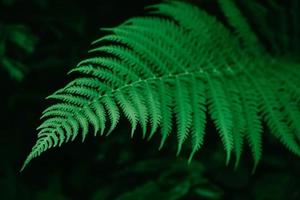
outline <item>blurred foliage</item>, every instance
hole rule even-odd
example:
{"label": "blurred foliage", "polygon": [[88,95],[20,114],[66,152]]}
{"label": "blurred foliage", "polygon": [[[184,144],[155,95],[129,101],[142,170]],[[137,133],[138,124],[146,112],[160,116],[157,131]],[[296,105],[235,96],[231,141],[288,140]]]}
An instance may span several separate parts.
{"label": "blurred foliage", "polygon": [[298,0],[283,1],[273,0],[260,1],[258,0],[251,1],[238,1],[241,5],[244,10],[244,14],[248,17],[250,23],[252,23],[253,27],[261,38],[268,46],[270,52],[276,55],[283,55],[296,60],[299,61],[300,55],[300,27],[299,23],[300,15],[300,1]]}
{"label": "blurred foliage", "polygon": [[[38,41],[37,37],[33,35],[27,26],[19,24],[20,25],[14,25],[10,24],[8,25],[0,23],[0,66],[8,72],[12,79],[18,81],[22,81],[26,72],[28,71],[27,67],[23,64],[22,60],[25,55],[32,54]],[[12,56],[9,55],[12,54]]]}
{"label": "blurred foliage", "polygon": [[[42,100],[45,96],[65,83],[65,73],[81,58],[92,39],[99,35],[98,28],[114,26],[129,17],[143,13],[143,7],[158,1],[140,0],[133,1],[101,0],[94,1],[48,0],[0,0],[0,86],[1,94],[0,101],[2,116],[0,130],[0,200],[80,200],[84,199],[99,200],[137,200],[141,199],[186,200],[249,199],[268,200],[286,199],[293,200],[300,199],[299,158],[295,157],[275,143],[267,142],[264,146],[264,156],[255,174],[251,174],[251,155],[245,155],[239,167],[235,171],[233,166],[225,166],[221,144],[214,142],[219,141],[212,124],[208,123],[207,145],[189,166],[187,162],[188,153],[175,157],[172,152],[176,147],[176,138],[168,143],[170,148],[156,152],[160,142],[155,140],[148,142],[138,137],[131,140],[127,134],[123,134],[128,124],[122,122],[115,135],[110,137],[87,138],[84,145],[78,142],[62,149],[55,149],[43,156],[22,174],[18,172],[24,157],[34,141],[32,139],[41,112],[46,106]],[[242,1],[241,5],[256,30],[272,52],[277,53],[276,49],[282,50],[284,39],[275,30],[282,25],[275,23],[281,16],[275,14],[277,9],[299,15],[293,5],[290,10],[281,3],[270,12],[271,2],[280,2],[270,0],[262,2],[257,1]],[[299,45],[291,42],[285,50],[285,55],[299,59]],[[214,5],[209,1],[194,0],[193,2],[200,3],[211,12],[218,14]],[[266,14],[268,18],[266,23],[260,19]],[[288,6],[299,1],[293,0]]]}
{"label": "blurred foliage", "polygon": [[[28,70],[27,66],[24,65],[23,61],[25,56],[33,53],[36,45],[38,41],[38,39],[31,31],[29,27],[23,24],[10,24],[0,20],[0,65],[10,76],[14,80],[19,82],[23,80],[24,77]],[[0,2],[4,6],[13,6],[16,0],[2,0]]]}
{"label": "blurred foliage", "polygon": [[[127,167],[127,169],[121,171],[116,175],[119,181],[118,184],[108,187],[107,185],[105,189],[97,190],[92,198],[94,200],[102,200],[111,199],[126,200],[135,199],[140,200],[157,199],[174,200],[181,199],[189,195],[193,195],[195,198],[220,199],[223,192],[211,183],[203,176],[204,168],[202,164],[197,162],[190,165],[186,165],[187,160],[165,160],[159,159],[149,160],[151,159],[138,162],[133,165]],[[134,180],[144,180],[133,188],[129,187],[127,191],[120,195],[116,195],[115,193],[117,185],[121,185],[118,187],[124,187],[130,178]],[[151,178],[145,177],[145,174],[152,175]],[[144,175],[145,180],[141,179]]]}

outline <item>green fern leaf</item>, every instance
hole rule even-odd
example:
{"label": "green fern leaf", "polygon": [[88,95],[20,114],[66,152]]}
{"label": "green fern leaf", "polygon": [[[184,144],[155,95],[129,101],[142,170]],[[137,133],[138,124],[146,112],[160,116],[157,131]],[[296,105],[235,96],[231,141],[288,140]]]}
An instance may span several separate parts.
{"label": "green fern leaf", "polygon": [[220,134],[226,153],[226,163],[228,163],[230,159],[232,148],[233,150],[233,138],[232,131],[233,127],[232,114],[230,110],[230,105],[227,98],[226,99],[225,88],[221,86],[226,84],[224,82],[217,79],[213,79],[212,77],[207,76],[208,84],[208,111],[212,118],[215,123],[217,129],[219,130]]}
{"label": "green fern leaf", "polygon": [[68,73],[74,73],[79,77],[47,98],[57,101],[54,105],[48,107],[42,114],[42,123],[38,128],[38,139],[24,163],[22,170],[33,159],[50,149],[81,136],[83,142],[91,129],[95,135],[112,133],[123,115],[131,124],[131,136],[141,127],[143,137],[152,138],[160,132],[161,136],[160,149],[164,146],[169,136],[177,136],[177,154],[190,143],[191,148],[189,163],[204,143],[207,116],[213,120],[226,154],[226,164],[233,153],[236,159],[235,166],[239,163],[243,150],[244,142],[250,146],[255,169],[261,159],[262,147],[262,122],[266,122],[269,132],[293,153],[300,155],[299,141],[300,137],[298,122],[300,118],[299,107],[300,103],[299,64],[271,57],[265,51],[233,2],[219,0],[220,4],[229,23],[236,31],[238,38],[212,16],[192,5],[177,1],[171,1],[148,7],[150,16],[133,18],[115,28],[103,29],[109,34],[94,41],[89,56]]}
{"label": "green fern leaf", "polygon": [[191,133],[192,141],[192,151],[189,158],[190,163],[194,155],[201,147],[203,145],[205,132],[206,114],[206,100],[205,83],[200,81],[196,80],[195,76],[191,76],[191,107],[193,108],[192,117]]}

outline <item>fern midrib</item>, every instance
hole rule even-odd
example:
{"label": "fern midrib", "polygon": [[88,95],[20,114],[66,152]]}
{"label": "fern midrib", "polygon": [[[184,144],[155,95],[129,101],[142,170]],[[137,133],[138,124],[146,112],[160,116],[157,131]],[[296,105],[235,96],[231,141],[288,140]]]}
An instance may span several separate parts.
{"label": "fern midrib", "polygon": [[[90,106],[93,102],[98,101],[106,96],[113,96],[115,92],[127,89],[127,88],[134,87],[139,84],[144,82],[148,84],[152,84],[148,82],[154,81],[158,81],[158,80],[162,81],[166,81],[169,79],[173,79],[185,76],[193,76],[198,74],[199,75],[207,73],[208,72],[205,72],[201,69],[200,69],[196,71],[186,71],[182,73],[172,74],[171,73],[166,75],[155,77],[148,78],[143,80],[141,79],[126,85],[120,87],[116,89],[111,89],[111,91],[106,94],[100,96],[96,99],[88,100],[84,100],[89,102],[88,103],[84,103],[81,108],[77,108],[77,112],[78,112],[82,113],[86,108]],[[61,121],[60,125],[56,127],[53,131],[56,132],[58,128],[61,128],[63,123],[68,122],[70,118],[74,118],[75,116],[75,114],[74,113],[70,113],[70,116]],[[39,138],[39,141],[42,142],[47,141],[52,138],[50,136],[49,134],[48,136],[41,138]],[[37,149],[30,154],[33,155],[37,153],[38,149]],[[221,75],[217,72],[216,73],[217,75]],[[56,97],[51,97],[54,98]]]}
{"label": "fern midrib", "polygon": [[[157,80],[164,81],[165,81],[169,79],[178,78],[184,76],[191,76],[205,74],[209,73],[207,72],[206,72],[202,69],[198,69],[200,70],[191,71],[187,71],[180,73],[170,73],[166,75],[150,77],[151,78],[141,79],[141,78],[138,80],[115,89],[113,87],[110,91],[103,95],[99,95],[99,97],[98,98],[88,99],[90,100],[84,99],[85,102],[89,101],[87,102],[89,103],[82,103],[80,106],[82,107],[77,109],[79,110],[77,111],[81,112],[93,103],[93,101],[98,101],[102,98],[106,96],[110,96],[113,97],[114,93],[115,92],[127,89],[127,88],[134,87],[139,84],[143,82],[150,84],[152,84],[148,82],[155,81],[159,81]],[[216,77],[217,76],[222,76],[222,72],[221,74],[220,71],[214,68],[210,73],[214,73]],[[236,75],[232,70],[230,70],[230,74],[231,76]],[[53,97],[49,96],[48,98],[61,99],[58,97]],[[74,115],[76,114],[71,114],[72,117],[76,116]],[[64,120],[68,121],[68,117]],[[243,72],[239,70],[238,72],[240,73]],[[63,92],[63,91],[64,90],[60,91]]]}

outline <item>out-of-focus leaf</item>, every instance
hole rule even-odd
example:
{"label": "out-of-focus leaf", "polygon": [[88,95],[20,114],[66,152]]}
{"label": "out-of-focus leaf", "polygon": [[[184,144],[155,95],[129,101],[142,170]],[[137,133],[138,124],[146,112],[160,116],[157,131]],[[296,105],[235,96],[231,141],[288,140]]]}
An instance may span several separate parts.
{"label": "out-of-focus leaf", "polygon": [[134,190],[124,194],[118,197],[117,200],[150,200],[154,198],[157,199],[162,199],[161,192],[158,185],[154,182],[150,181],[145,184],[138,187]]}
{"label": "out-of-focus leaf", "polygon": [[7,27],[7,35],[8,39],[22,49],[27,53],[31,53],[34,51],[35,45],[36,45],[38,41],[37,37],[36,37],[32,34],[28,28],[22,25],[9,25],[11,26]]}
{"label": "out-of-focus leaf", "polygon": [[[24,79],[25,73],[28,70],[23,63],[23,61],[19,56],[15,57],[14,55],[23,55],[24,53],[29,54],[33,52],[38,41],[37,37],[33,35],[27,27],[23,25],[6,25],[0,24],[0,67],[7,71],[11,78],[16,81],[20,82]],[[19,54],[20,49],[23,50]]]}
{"label": "out-of-focus leaf", "polygon": [[185,180],[187,181],[179,182],[178,181],[177,185],[165,194],[165,199],[170,200],[177,200],[183,197],[188,194],[189,190],[190,190],[191,184],[189,180]]}
{"label": "out-of-focus leaf", "polygon": [[25,68],[24,67],[21,63],[15,60],[10,59],[6,57],[3,57],[1,61],[0,60],[0,65],[8,72],[12,79],[17,80],[15,81],[21,82],[23,80],[24,76],[24,70],[21,70]]}
{"label": "out-of-focus leaf", "polygon": [[179,183],[174,187],[169,190],[166,190],[161,187],[158,183],[153,181],[150,181],[140,186],[133,190],[118,197],[117,200],[151,200],[155,199],[170,200],[177,200],[181,198],[188,193],[190,186],[190,185],[189,181],[187,181]]}
{"label": "out-of-focus leaf", "polygon": [[194,189],[194,192],[199,198],[209,200],[217,200],[222,199],[223,194],[222,190],[213,185],[212,185],[208,182],[205,184],[201,185]]}
{"label": "out-of-focus leaf", "polygon": [[113,191],[110,191],[114,188],[110,186],[108,186],[103,188],[102,188],[96,191],[93,195],[91,199],[92,200],[108,200],[110,195]]}

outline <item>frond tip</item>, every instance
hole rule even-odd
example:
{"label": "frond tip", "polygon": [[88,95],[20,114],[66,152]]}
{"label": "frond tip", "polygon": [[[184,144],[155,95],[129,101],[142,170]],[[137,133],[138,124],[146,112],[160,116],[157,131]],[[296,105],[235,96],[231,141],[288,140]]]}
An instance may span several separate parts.
{"label": "frond tip", "polygon": [[[26,167],[31,160],[47,150],[61,145],[66,142],[75,140],[80,135],[83,142],[92,129],[95,135],[111,134],[116,127],[122,115],[126,117],[131,125],[131,136],[134,136],[136,129],[141,128],[143,137],[151,138],[160,131],[161,137],[161,149],[170,135],[175,134],[178,142],[177,155],[189,143],[191,147],[190,162],[198,150],[204,145],[205,127],[207,116],[211,118],[218,132],[226,154],[226,163],[234,154],[237,166],[245,143],[249,145],[253,156],[255,169],[260,159],[262,148],[262,119],[266,122],[272,134],[293,153],[300,155],[299,138],[299,93],[299,65],[281,61],[275,62],[268,56],[264,54],[257,55],[241,46],[239,39],[213,17],[193,6],[182,2],[172,1],[150,7],[150,13],[148,17],[132,18],[116,28],[107,29],[109,34],[95,41],[91,52],[91,57],[80,62],[70,73],[76,73],[79,77],[48,97],[58,102],[47,108],[42,115],[43,122],[38,128],[38,139],[31,152],[25,161],[21,171]],[[244,21],[232,23],[238,28],[246,26]],[[240,36],[245,40],[245,35],[252,33],[249,29],[247,32],[240,32]],[[252,49],[255,45],[253,37],[248,43]],[[224,5],[224,11],[228,10],[228,4]],[[226,15],[231,21],[232,15]]]}

